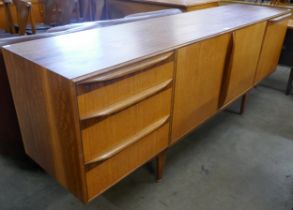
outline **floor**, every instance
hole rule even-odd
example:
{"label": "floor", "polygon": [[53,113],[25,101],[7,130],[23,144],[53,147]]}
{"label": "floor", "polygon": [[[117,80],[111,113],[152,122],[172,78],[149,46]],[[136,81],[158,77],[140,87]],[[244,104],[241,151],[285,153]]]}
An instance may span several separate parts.
{"label": "floor", "polygon": [[[222,112],[191,134],[183,141],[174,146],[169,152],[164,179],[159,183],[155,183],[153,175],[147,166],[142,167],[88,205],[85,206],[59,185],[30,160],[20,153],[18,158],[13,158],[0,154],[0,210],[168,210],[291,210],[293,206],[293,95],[289,96],[284,95],[285,84],[289,73],[288,69],[281,68],[250,93],[246,113],[242,116],[226,112]],[[238,108],[236,104],[231,109]]]}

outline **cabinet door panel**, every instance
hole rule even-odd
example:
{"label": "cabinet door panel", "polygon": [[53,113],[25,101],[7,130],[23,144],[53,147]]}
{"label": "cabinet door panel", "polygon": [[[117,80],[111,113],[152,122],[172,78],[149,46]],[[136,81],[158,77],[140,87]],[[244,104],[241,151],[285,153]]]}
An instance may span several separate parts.
{"label": "cabinet door panel", "polygon": [[271,20],[268,24],[264,40],[261,54],[257,71],[255,78],[255,84],[259,83],[262,80],[266,77],[270,75],[276,69],[280,55],[287,28],[288,20],[288,18],[276,22],[272,21]]}
{"label": "cabinet door panel", "polygon": [[224,66],[230,38],[231,34],[227,34],[204,41],[179,49],[177,53],[177,67],[173,116],[172,137],[172,143],[173,143],[196,127],[217,111]]}
{"label": "cabinet door panel", "polygon": [[236,99],[247,91],[253,86],[255,74],[263,40],[264,35],[266,27],[266,22],[262,22],[233,32],[233,42],[231,58],[226,72],[225,73],[225,79],[223,83],[221,106],[225,106]]}

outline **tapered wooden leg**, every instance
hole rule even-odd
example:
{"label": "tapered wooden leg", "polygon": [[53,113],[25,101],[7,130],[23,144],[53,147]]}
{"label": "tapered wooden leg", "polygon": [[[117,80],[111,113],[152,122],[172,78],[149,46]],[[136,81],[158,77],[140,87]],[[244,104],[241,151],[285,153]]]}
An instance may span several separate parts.
{"label": "tapered wooden leg", "polygon": [[242,115],[244,113],[247,101],[247,93],[243,95],[241,101],[240,111],[239,114]]}
{"label": "tapered wooden leg", "polygon": [[227,109],[225,111],[235,114],[239,114],[242,115],[244,113],[247,101],[248,93],[244,94],[241,98],[240,106],[240,110],[238,111]]}
{"label": "tapered wooden leg", "polygon": [[164,151],[160,153],[156,158],[156,181],[158,182],[162,179],[163,175],[163,172],[166,160],[166,151]]}
{"label": "tapered wooden leg", "polygon": [[293,68],[291,68],[290,74],[287,85],[286,91],[286,95],[289,95],[291,92],[293,80]]}

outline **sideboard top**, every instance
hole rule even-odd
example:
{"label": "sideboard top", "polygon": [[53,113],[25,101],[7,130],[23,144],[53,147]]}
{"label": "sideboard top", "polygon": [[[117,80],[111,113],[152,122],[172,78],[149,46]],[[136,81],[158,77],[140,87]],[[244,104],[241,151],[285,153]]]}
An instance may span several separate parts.
{"label": "sideboard top", "polygon": [[5,50],[9,51],[35,63],[49,70],[73,81],[78,82],[125,65],[145,59],[162,53],[225,33],[262,21],[290,13],[289,10],[248,5],[234,4],[229,5],[164,17],[157,18],[102,28],[95,29],[64,35],[5,46]]}

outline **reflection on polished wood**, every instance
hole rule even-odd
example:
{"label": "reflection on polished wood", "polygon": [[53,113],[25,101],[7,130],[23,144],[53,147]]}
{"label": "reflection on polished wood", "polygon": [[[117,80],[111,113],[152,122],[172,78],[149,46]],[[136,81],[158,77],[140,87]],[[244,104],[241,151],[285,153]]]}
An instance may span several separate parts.
{"label": "reflection on polished wood", "polygon": [[[84,0],[80,1],[70,0],[29,0],[32,4],[32,16],[35,23],[45,23],[49,25],[62,25],[70,23],[72,21],[88,21],[99,20],[102,18],[104,3],[104,1],[98,0]],[[4,28],[6,23],[5,18],[4,6],[1,0],[0,3],[0,28]],[[17,22],[17,15],[15,5],[12,5],[11,12],[12,10],[12,20],[14,20],[14,24],[18,23]]]}
{"label": "reflection on polished wood", "polygon": [[277,33],[282,36],[279,25],[287,24],[289,11],[273,8],[242,5],[229,5],[209,9],[108,27],[6,46],[3,50],[13,97],[27,154],[43,167],[52,176],[84,202],[88,202],[102,193],[136,169],[157,156],[157,179],[161,178],[165,161],[165,152],[167,148],[211,117],[254,87],[255,76],[263,71],[257,68],[260,58],[265,60],[269,53],[268,40],[274,40],[279,47],[283,38],[276,39],[270,34]]}

